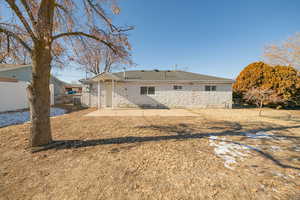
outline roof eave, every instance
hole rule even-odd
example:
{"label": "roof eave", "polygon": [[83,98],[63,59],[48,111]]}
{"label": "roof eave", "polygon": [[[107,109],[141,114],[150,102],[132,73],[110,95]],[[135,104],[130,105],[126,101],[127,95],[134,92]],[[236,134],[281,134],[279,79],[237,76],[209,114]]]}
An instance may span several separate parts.
{"label": "roof eave", "polygon": [[121,79],[115,75],[111,73],[103,72],[105,73],[102,73],[98,75],[94,76],[96,77],[91,78],[92,81],[97,81],[95,82],[99,81],[103,81],[110,80],[120,81]]}
{"label": "roof eave", "polygon": [[29,65],[24,65],[16,66],[7,68],[3,67],[5,68],[0,68],[0,72],[10,71],[13,70],[20,69],[28,67],[32,67],[32,65],[28,64]]}
{"label": "roof eave", "polygon": [[183,82],[181,83],[188,82],[192,82],[209,83],[224,83],[231,84],[235,82],[234,80],[139,80],[135,79],[137,80],[131,79],[133,80],[122,80],[122,82]]}

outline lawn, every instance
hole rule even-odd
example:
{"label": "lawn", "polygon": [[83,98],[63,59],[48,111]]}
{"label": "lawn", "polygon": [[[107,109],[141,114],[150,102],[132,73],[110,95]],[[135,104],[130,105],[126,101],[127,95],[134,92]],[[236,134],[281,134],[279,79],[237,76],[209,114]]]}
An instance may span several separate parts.
{"label": "lawn", "polygon": [[189,110],[199,116],[189,117],[91,117],[84,116],[95,109],[86,109],[55,117],[51,119],[53,136],[58,145],[48,150],[31,154],[26,147],[30,123],[5,127],[0,129],[0,199],[142,199],[220,199],[224,200],[241,199],[300,199],[300,111],[263,110],[263,117],[258,117],[258,111],[254,109],[235,109],[231,110],[213,109]]}

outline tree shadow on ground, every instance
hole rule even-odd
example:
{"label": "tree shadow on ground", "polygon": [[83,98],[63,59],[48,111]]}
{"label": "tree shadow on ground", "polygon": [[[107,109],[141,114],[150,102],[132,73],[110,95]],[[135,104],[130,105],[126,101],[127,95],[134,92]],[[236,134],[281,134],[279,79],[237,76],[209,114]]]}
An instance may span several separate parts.
{"label": "tree shadow on ground", "polygon": [[258,108],[254,105],[242,104],[238,104],[236,103],[232,105],[232,109],[252,109],[250,108],[255,109]]}
{"label": "tree shadow on ground", "polygon": [[[223,122],[224,125],[229,124],[226,126],[231,128],[230,129],[224,130],[219,132],[205,133],[199,133],[199,127],[194,127],[190,124],[179,123],[175,126],[173,125],[165,126],[157,125],[139,126],[135,128],[157,130],[169,135],[151,136],[132,136],[109,138],[100,139],[80,140],[58,140],[48,145],[42,147],[33,151],[33,152],[37,152],[52,149],[58,150],[67,149],[72,149],[95,146],[101,145],[122,144],[133,144],[151,142],[155,142],[173,140],[186,140],[207,138],[213,136],[239,136],[243,138],[247,138],[247,133],[255,133],[263,131],[279,131],[283,132],[288,129],[293,128],[300,128],[300,125],[292,126],[282,126],[274,127],[270,126],[260,127],[258,125],[256,129],[247,130],[243,130],[241,125],[239,123]],[[269,153],[249,145],[234,141],[228,140],[221,140],[223,141],[247,147],[250,150],[257,152],[258,154],[271,161],[278,166],[285,168],[300,170],[300,167],[297,167],[281,163],[281,162]],[[280,134],[275,134],[270,137],[275,140],[289,140],[298,145],[300,144],[300,136],[284,135]],[[216,130],[222,130],[222,125],[218,126],[213,126],[209,127],[209,129]],[[118,148],[115,152],[119,152]]]}
{"label": "tree shadow on ground", "polygon": [[81,106],[81,105],[65,104],[56,104],[54,107],[65,109],[67,114],[80,111],[88,109],[88,107]]}
{"label": "tree shadow on ground", "polygon": [[263,115],[262,117],[270,119],[280,120],[284,121],[293,122],[300,122],[300,117],[289,115],[291,114],[287,114],[283,116],[269,116]]}

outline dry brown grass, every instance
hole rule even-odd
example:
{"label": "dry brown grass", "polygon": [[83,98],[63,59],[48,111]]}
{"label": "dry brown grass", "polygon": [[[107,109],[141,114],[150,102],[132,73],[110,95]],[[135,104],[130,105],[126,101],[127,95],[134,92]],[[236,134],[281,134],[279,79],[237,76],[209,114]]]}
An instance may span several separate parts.
{"label": "dry brown grass", "polygon": [[[198,113],[198,117],[84,117],[93,109],[88,109],[57,117],[51,120],[54,139],[65,142],[53,149],[32,154],[26,149],[27,141],[26,137],[29,131],[29,124],[18,125],[0,128],[0,199],[134,199],[220,199],[224,200],[239,199],[300,199],[300,152],[296,151],[300,146],[299,142],[300,132],[300,111],[284,111],[264,110],[265,117],[258,119],[256,110],[191,110]],[[251,155],[235,165],[235,170],[231,170],[224,167],[223,160],[216,156],[208,138],[211,135],[225,137],[228,141],[260,147],[261,151],[251,150]],[[272,130],[275,135],[290,136],[283,140],[255,140],[245,137],[242,133],[257,130]],[[273,145],[280,146],[281,151],[271,151],[269,147]]]}

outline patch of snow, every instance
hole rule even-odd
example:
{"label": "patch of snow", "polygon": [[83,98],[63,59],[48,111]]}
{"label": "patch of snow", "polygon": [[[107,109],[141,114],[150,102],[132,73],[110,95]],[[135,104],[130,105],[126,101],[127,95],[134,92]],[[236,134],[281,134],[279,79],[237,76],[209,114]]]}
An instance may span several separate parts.
{"label": "patch of snow", "polygon": [[245,133],[245,136],[249,138],[256,139],[270,139],[285,140],[286,138],[287,137],[281,136],[282,137],[278,136],[275,135],[269,131],[268,132],[264,131],[258,131],[260,132],[252,133]]}
{"label": "patch of snow", "polygon": [[[218,137],[216,136],[210,136],[209,138],[210,142],[210,146],[215,146],[214,151],[214,152],[218,157],[222,158],[225,162],[224,161],[224,166],[229,169],[234,170],[233,164],[237,163],[237,159],[243,160],[243,157],[245,157],[248,155],[249,151],[248,152],[249,147],[247,146],[236,144],[232,142],[228,142],[224,140],[227,138],[218,139]],[[214,141],[222,141],[218,143]]]}
{"label": "patch of snow", "polygon": [[[0,113],[0,127],[2,127],[12,125],[26,123],[24,122],[30,121],[30,115],[29,111],[23,111],[19,112],[14,112],[4,113]],[[50,115],[51,117],[65,114],[66,112],[66,110],[59,108],[55,108],[55,107],[50,109]]]}
{"label": "patch of snow", "polygon": [[275,192],[280,192],[274,188],[271,189]]}
{"label": "patch of snow", "polygon": [[213,140],[217,140],[218,138],[218,136],[210,136],[209,139]]}
{"label": "patch of snow", "polygon": [[281,148],[278,146],[270,146],[270,150],[273,151],[281,151]]}
{"label": "patch of snow", "polygon": [[256,133],[246,133],[245,135],[250,138],[255,139],[270,139],[274,138],[274,135],[272,133],[268,133],[261,131],[260,131]]}
{"label": "patch of snow", "polygon": [[66,110],[61,108],[54,108],[56,107],[50,109],[50,117],[52,117],[62,115],[66,113]]}
{"label": "patch of snow", "polygon": [[289,177],[279,172],[274,172],[273,174],[276,176],[281,177],[285,179],[288,179]]}
{"label": "patch of snow", "polygon": [[296,178],[292,175],[287,175],[293,179],[294,179]]}
{"label": "patch of snow", "polygon": [[300,146],[295,146],[293,147],[294,151],[299,152],[300,152]]}

